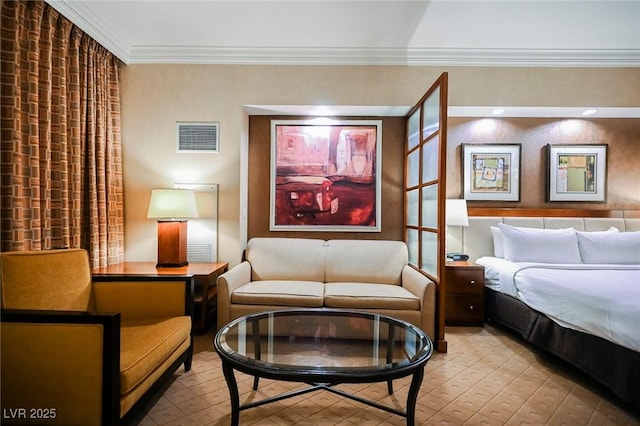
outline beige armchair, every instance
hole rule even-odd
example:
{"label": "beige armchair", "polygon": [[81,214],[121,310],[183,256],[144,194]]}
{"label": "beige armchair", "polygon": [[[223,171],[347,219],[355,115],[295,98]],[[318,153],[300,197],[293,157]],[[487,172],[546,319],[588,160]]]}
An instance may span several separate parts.
{"label": "beige armchair", "polygon": [[182,363],[186,372],[190,369],[192,357],[191,304],[192,279],[166,277],[140,282],[93,282],[87,252],[79,249],[28,252],[8,252],[0,254],[1,336],[1,399],[2,424],[118,425],[135,415],[135,409],[143,404]]}

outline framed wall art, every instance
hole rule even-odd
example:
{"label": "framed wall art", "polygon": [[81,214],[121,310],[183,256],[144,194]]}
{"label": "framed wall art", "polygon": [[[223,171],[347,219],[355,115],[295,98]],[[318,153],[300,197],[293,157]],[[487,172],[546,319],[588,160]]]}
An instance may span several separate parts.
{"label": "framed wall art", "polygon": [[475,200],[490,201],[520,201],[520,182],[521,144],[462,144],[462,163],[463,167],[462,174],[464,199],[471,201]]}
{"label": "framed wall art", "polygon": [[304,120],[271,120],[271,146],[270,231],[314,231],[381,232],[381,164],[382,120],[332,120],[320,123]]}
{"label": "framed wall art", "polygon": [[584,202],[606,202],[607,153],[608,145],[555,145],[547,144],[548,160],[547,201]]}

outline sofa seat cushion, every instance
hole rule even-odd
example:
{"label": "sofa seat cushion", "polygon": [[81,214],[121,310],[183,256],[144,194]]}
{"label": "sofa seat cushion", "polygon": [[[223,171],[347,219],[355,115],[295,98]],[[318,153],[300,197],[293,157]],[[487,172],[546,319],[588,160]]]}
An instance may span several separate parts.
{"label": "sofa seat cushion", "polygon": [[120,390],[121,394],[125,394],[133,389],[158,367],[186,340],[190,340],[191,326],[191,318],[187,316],[181,316],[172,318],[140,321],[123,321],[121,328],[121,342],[120,371],[121,381]]}
{"label": "sofa seat cushion", "polygon": [[420,299],[408,290],[398,285],[363,283],[341,282],[325,284],[325,296],[324,303],[326,307],[339,308],[360,308],[383,309],[414,310],[420,310]]}
{"label": "sofa seat cushion", "polygon": [[323,307],[324,287],[323,282],[309,281],[281,280],[265,280],[263,281],[253,281],[243,285],[233,292],[231,298],[232,303],[237,304],[266,305],[307,307]]}

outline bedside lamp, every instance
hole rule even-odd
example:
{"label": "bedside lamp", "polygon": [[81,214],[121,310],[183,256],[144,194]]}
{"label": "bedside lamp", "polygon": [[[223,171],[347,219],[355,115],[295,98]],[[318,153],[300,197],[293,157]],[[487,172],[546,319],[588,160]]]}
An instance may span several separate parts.
{"label": "bedside lamp", "polygon": [[147,218],[152,219],[157,219],[158,225],[158,257],[156,267],[177,267],[187,265],[187,218],[198,218],[195,195],[194,191],[179,189],[152,189]]}
{"label": "bedside lamp", "polygon": [[[466,200],[462,199],[446,199],[446,223],[447,239],[448,241],[449,234],[448,230],[449,226],[469,226]],[[468,260],[468,256],[461,253],[446,253],[447,260]]]}

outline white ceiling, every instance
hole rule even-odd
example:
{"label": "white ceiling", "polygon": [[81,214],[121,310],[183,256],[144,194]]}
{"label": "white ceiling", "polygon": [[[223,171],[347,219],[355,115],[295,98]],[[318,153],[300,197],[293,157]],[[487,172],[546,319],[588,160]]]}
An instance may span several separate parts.
{"label": "white ceiling", "polygon": [[[523,66],[640,67],[640,0],[530,0],[434,0],[430,1],[326,0],[232,0],[45,0],[127,64],[150,63],[262,64],[289,65],[370,65]],[[334,107],[330,113],[340,115],[405,115],[409,107],[342,107]],[[245,110],[252,114],[301,114],[326,115],[309,106],[286,106],[246,105]],[[579,117],[582,111],[574,109],[523,108],[505,111],[504,116],[546,116]],[[598,117],[640,117],[640,108],[599,108]],[[450,107],[449,114],[457,116],[491,116],[491,107]]]}
{"label": "white ceiling", "polygon": [[596,0],[541,0],[529,1],[507,0],[435,0],[431,1],[309,0],[241,0],[229,1],[207,0],[46,0],[55,8],[126,63],[337,64],[556,66],[640,66],[640,1]]}

